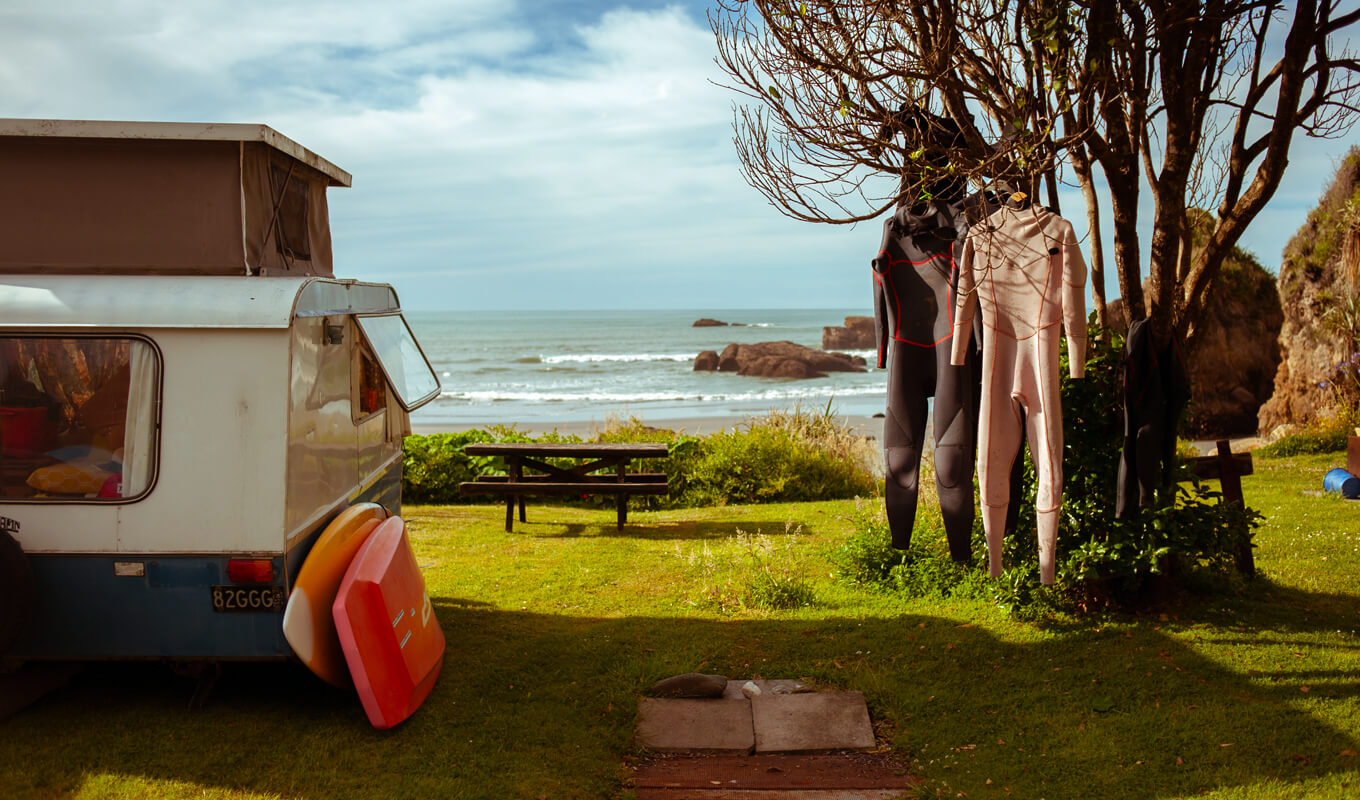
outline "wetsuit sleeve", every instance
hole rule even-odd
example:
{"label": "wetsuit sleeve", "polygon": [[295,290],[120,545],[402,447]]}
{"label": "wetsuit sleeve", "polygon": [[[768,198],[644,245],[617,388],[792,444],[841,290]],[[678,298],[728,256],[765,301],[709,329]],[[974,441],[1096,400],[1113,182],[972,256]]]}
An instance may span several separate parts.
{"label": "wetsuit sleeve", "polygon": [[955,313],[951,341],[951,365],[960,366],[966,363],[967,352],[971,342],[972,325],[977,306],[976,286],[974,271],[974,264],[976,253],[971,235],[964,243],[959,263],[959,268]]}
{"label": "wetsuit sleeve", "polygon": [[1071,378],[1083,378],[1087,349],[1087,326],[1085,300],[1085,291],[1087,276],[1087,268],[1070,221],[1062,220],[1062,230],[1063,290],[1062,295],[1064,326],[1067,338],[1069,358],[1069,374]]}
{"label": "wetsuit sleeve", "polygon": [[882,369],[886,367],[886,362],[888,342],[888,332],[890,328],[889,312],[886,293],[882,275],[876,269],[873,271],[874,287],[875,338],[877,346],[877,368]]}

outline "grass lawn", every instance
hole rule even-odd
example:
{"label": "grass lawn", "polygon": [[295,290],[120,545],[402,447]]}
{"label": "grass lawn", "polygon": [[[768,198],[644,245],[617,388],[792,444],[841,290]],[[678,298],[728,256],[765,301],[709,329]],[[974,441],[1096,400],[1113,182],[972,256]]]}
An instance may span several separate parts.
{"label": "grass lawn", "polygon": [[[800,678],[864,693],[882,738],[911,760],[926,781],[922,797],[1107,798],[1343,798],[1360,794],[1360,503],[1316,495],[1335,455],[1256,461],[1256,474],[1243,480],[1248,503],[1266,515],[1255,558],[1262,576],[1239,594],[1147,616],[1018,623],[987,602],[909,600],[835,581],[825,554],[850,533],[853,501],[631,513],[628,529],[615,531],[612,512],[529,504],[529,523],[503,532],[503,505],[407,508],[410,530],[449,644],[441,682],[413,718],[391,732],[374,731],[354,696],[332,689],[296,665],[229,665],[204,710],[185,711],[192,683],[155,664],[91,665],[63,690],[0,725],[0,797],[161,798],[627,798],[621,782],[640,691],[661,677],[695,670],[737,677]],[[784,612],[758,607],[773,585],[811,588],[811,605]]]}

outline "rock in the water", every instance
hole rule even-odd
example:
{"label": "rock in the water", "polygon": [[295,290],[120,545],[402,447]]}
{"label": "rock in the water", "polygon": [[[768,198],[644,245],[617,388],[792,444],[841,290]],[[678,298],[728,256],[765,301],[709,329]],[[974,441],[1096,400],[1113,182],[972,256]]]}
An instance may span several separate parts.
{"label": "rock in the water", "polygon": [[720,360],[716,351],[706,350],[701,352],[696,356],[693,367],[694,371],[711,371],[716,370],[719,366]]}
{"label": "rock in the water", "polygon": [[697,673],[686,673],[661,680],[645,692],[650,696],[659,697],[692,698],[714,698],[722,696],[728,681],[726,676]]}
{"label": "rock in the water", "polygon": [[855,350],[872,349],[876,347],[874,318],[866,316],[846,316],[844,326],[827,326],[823,328],[822,350]]}
{"label": "rock in the water", "polygon": [[702,318],[697,320],[693,323],[692,327],[715,327],[728,326],[730,323],[710,318]]}
{"label": "rock in the water", "polygon": [[735,371],[744,376],[788,378],[804,378],[823,377],[829,372],[865,372],[865,361],[862,357],[852,356],[842,353],[831,353],[807,347],[788,341],[748,344],[729,344],[719,356],[718,370],[723,371]]}

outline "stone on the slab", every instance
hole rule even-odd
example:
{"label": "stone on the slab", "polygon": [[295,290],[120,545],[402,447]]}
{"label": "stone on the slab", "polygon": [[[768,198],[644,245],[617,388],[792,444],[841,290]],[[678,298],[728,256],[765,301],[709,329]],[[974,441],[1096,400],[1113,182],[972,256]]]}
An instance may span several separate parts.
{"label": "stone on the slab", "polygon": [[641,748],[657,752],[750,754],[755,743],[750,702],[745,700],[642,698],[634,741]]}
{"label": "stone on the slab", "polygon": [[827,692],[820,693],[777,694],[769,693],[753,697],[750,701],[757,753],[812,753],[848,750],[871,750],[876,744],[862,692]]}
{"label": "stone on the slab", "polygon": [[716,698],[722,696],[728,683],[726,676],[704,674],[695,672],[673,676],[660,681],[647,690],[646,694],[655,697],[690,698]]}
{"label": "stone on the slab", "polygon": [[741,699],[747,696],[743,690],[743,686],[748,683],[753,684],[761,694],[790,694],[816,691],[814,687],[801,681],[790,679],[774,679],[770,680],[758,679],[745,681],[739,680],[729,680],[722,696],[726,699]]}

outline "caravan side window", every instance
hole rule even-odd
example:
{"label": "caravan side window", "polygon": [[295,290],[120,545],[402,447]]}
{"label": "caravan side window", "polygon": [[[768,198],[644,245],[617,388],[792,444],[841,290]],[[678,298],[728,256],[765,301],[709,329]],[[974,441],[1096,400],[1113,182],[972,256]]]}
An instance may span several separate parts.
{"label": "caravan side window", "polygon": [[150,490],[156,471],[160,368],[159,354],[148,341],[129,337],[0,337],[0,498],[60,502],[85,501],[116,501],[138,497]]}
{"label": "caravan side window", "polygon": [[354,418],[358,421],[387,408],[387,391],[386,382],[380,366],[365,342],[358,346],[357,393]]}

